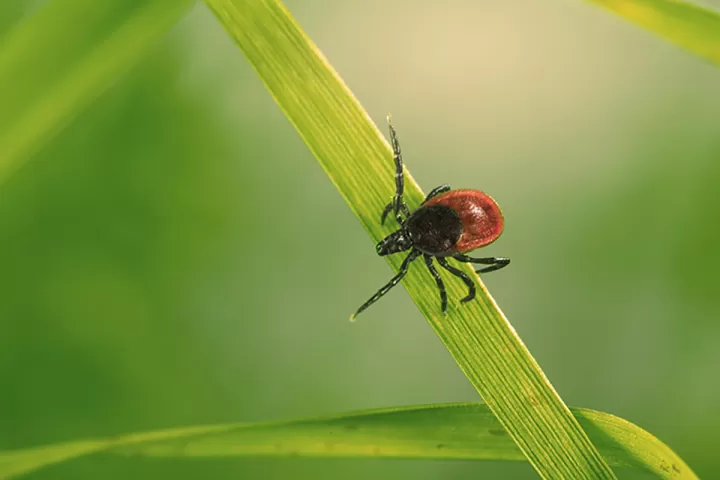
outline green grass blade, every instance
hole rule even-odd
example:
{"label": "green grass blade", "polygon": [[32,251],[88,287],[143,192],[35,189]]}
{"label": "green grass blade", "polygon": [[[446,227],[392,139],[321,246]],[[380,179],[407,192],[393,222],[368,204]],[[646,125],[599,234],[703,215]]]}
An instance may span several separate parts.
{"label": "green grass blade", "polygon": [[136,62],[149,46],[174,25],[192,3],[192,0],[53,0],[25,22],[17,26],[2,38],[0,45],[0,153],[0,183],[54,133],[61,129],[65,122],[104,91],[116,77]]}
{"label": "green grass blade", "polygon": [[[274,0],[205,0],[253,66],[270,92],[307,144],[375,242],[391,231],[379,225],[378,216],[393,194],[393,170],[389,146],[356,99],[280,2]],[[481,283],[477,300],[460,306],[457,301],[465,295],[464,288],[452,281],[448,290],[453,306],[445,317],[439,311],[436,286],[422,265],[415,265],[403,283],[413,299],[461,368],[534,467],[543,478],[602,479],[616,478],[564,404],[499,308]],[[417,206],[424,196],[418,186],[409,175],[406,179],[406,198],[411,208]],[[401,255],[387,259],[397,272]],[[479,283],[478,278],[468,266],[461,268]],[[362,302],[371,292],[358,292],[358,300]],[[357,306],[348,305],[349,313]]]}
{"label": "green grass blade", "polygon": [[720,63],[720,14],[708,8],[676,0],[588,0],[602,6],[630,20],[707,59],[714,63]]}
{"label": "green grass blade", "polygon": [[[311,419],[257,424],[220,425],[169,430],[136,434],[102,440],[74,442],[20,451],[0,452],[0,478],[9,478],[34,471],[42,467],[90,454],[102,452],[126,455],[158,456],[175,458],[256,456],[375,457],[521,461],[526,459],[484,403],[436,405],[377,410]],[[614,466],[644,470],[664,479],[697,479],[689,467],[668,447],[643,429],[612,415],[585,409],[573,409],[573,413],[606,459]]]}

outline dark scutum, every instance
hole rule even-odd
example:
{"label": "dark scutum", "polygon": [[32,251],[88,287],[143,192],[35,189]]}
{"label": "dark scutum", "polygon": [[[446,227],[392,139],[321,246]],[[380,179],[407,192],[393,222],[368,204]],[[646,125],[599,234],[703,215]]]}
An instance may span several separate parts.
{"label": "dark scutum", "polygon": [[421,206],[408,218],[406,227],[414,247],[423,252],[435,256],[448,256],[455,253],[455,246],[463,231],[461,220],[457,213],[450,208],[442,205]]}

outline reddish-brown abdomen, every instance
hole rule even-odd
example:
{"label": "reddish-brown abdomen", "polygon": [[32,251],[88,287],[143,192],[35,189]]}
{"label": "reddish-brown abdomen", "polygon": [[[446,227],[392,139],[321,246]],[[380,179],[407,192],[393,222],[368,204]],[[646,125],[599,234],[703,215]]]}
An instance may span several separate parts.
{"label": "reddish-brown abdomen", "polygon": [[482,192],[474,190],[453,190],[428,200],[423,206],[444,205],[454,210],[459,216],[462,223],[463,231],[456,245],[456,251],[465,252],[488,245],[494,241],[501,235],[504,225],[503,216],[497,203],[488,195]]}

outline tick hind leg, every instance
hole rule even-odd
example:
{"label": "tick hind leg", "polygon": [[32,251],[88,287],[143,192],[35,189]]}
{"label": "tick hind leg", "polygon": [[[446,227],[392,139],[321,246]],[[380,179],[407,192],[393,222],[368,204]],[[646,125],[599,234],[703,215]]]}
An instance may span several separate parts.
{"label": "tick hind leg", "polygon": [[487,267],[476,270],[476,273],[487,273],[501,269],[510,264],[510,259],[502,257],[492,257],[474,258],[461,254],[457,254],[452,257],[460,261],[470,263],[489,265]]}
{"label": "tick hind leg", "polygon": [[408,256],[405,259],[401,265],[400,270],[387,284],[380,289],[367,301],[350,317],[350,321],[354,321],[355,317],[374,303],[387,293],[392,288],[398,284],[407,273],[410,263],[420,255],[420,252],[416,250],[412,250]]}
{"label": "tick hind leg", "polygon": [[442,257],[436,257],[440,265],[448,271],[454,275],[460,278],[465,283],[468,288],[468,295],[460,301],[463,302],[468,302],[474,299],[476,295],[476,289],[475,284],[470,277],[460,270],[454,267],[447,262],[446,258]]}
{"label": "tick hind leg", "polygon": [[391,144],[393,151],[393,157],[395,165],[395,176],[396,192],[391,203],[386,206],[381,216],[381,222],[383,225],[388,214],[393,211],[398,224],[403,225],[404,221],[401,212],[407,218],[410,214],[408,207],[403,200],[404,186],[404,179],[402,154],[396,132],[392,124],[390,114],[387,119],[390,135]]}
{"label": "tick hind leg", "polygon": [[425,254],[424,259],[428,269],[432,275],[435,279],[440,293],[441,303],[441,309],[444,314],[447,310],[447,295],[445,287],[442,279],[440,275],[433,265],[433,258],[431,255]]}

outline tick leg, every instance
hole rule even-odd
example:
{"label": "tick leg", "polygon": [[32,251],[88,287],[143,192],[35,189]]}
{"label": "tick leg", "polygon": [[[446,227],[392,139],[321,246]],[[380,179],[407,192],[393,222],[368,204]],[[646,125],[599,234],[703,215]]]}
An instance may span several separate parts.
{"label": "tick leg", "polygon": [[402,212],[407,216],[409,216],[409,211],[403,200],[404,184],[403,165],[401,149],[399,143],[396,132],[391,121],[391,115],[388,115],[387,120],[390,134],[391,144],[393,151],[393,156],[396,170],[395,174],[396,192],[393,198],[392,205],[393,211],[398,223],[402,225],[404,222],[400,214]]}
{"label": "tick leg", "polygon": [[447,296],[445,287],[442,279],[440,275],[433,265],[433,256],[425,254],[424,257],[425,262],[430,272],[435,279],[440,293],[441,303],[441,309],[444,314],[447,310]]}
{"label": "tick leg", "polygon": [[432,198],[442,193],[445,193],[451,190],[450,186],[446,184],[439,186],[435,188],[428,194],[423,202],[423,204],[425,203]]}
{"label": "tick leg", "polygon": [[476,271],[476,273],[486,273],[498,270],[510,264],[510,259],[502,257],[494,257],[474,258],[461,254],[457,254],[452,257],[460,261],[470,263],[484,264],[489,266]]}
{"label": "tick leg", "polygon": [[[384,224],[386,219],[389,214],[393,209],[393,203],[389,203],[384,209],[381,218],[381,224]],[[410,216],[410,212],[406,204],[404,202],[401,206],[401,210],[403,214],[404,214],[406,218]],[[405,222],[404,219],[396,217],[400,225],[404,225]]]}
{"label": "tick leg", "polygon": [[476,289],[475,285],[473,281],[470,277],[460,270],[450,265],[444,257],[436,257],[440,265],[454,275],[462,279],[468,288],[468,295],[460,301],[463,302],[468,302],[475,298],[476,293]]}
{"label": "tick leg", "polygon": [[421,253],[416,250],[412,250],[408,256],[406,257],[401,265],[400,270],[387,284],[380,289],[366,302],[350,317],[351,321],[353,321],[357,315],[369,307],[383,296],[392,288],[397,285],[400,281],[407,273],[410,263],[418,257]]}
{"label": "tick leg", "polygon": [[[426,197],[422,203],[426,203],[427,201],[440,194],[445,193],[451,190],[451,186],[444,184],[433,189]],[[391,201],[384,209],[381,216],[381,224],[384,224],[387,217],[394,207],[394,205]],[[404,202],[403,202],[401,206],[402,212],[405,214],[406,218],[410,216],[409,210]],[[402,225],[404,222],[398,222]]]}
{"label": "tick leg", "polygon": [[393,210],[393,203],[388,203],[390,204],[386,205],[382,213],[381,218],[381,223],[383,226],[389,213]]}

